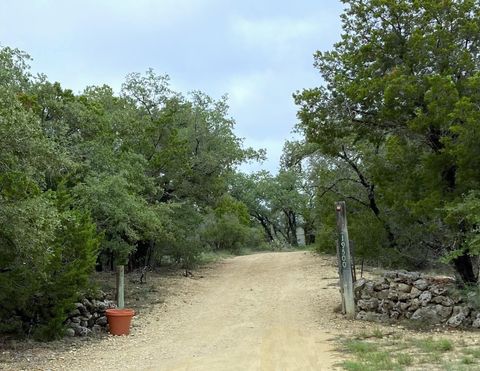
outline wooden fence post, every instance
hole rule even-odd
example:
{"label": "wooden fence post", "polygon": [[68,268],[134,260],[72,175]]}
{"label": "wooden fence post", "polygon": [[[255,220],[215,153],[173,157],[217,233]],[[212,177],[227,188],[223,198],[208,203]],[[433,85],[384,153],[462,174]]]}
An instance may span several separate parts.
{"label": "wooden fence post", "polygon": [[124,266],[122,265],[118,265],[116,271],[116,290],[117,306],[120,310],[124,308]]}
{"label": "wooden fence post", "polygon": [[353,289],[352,268],[352,260],[350,254],[349,239],[348,234],[346,212],[346,206],[344,201],[340,201],[335,203],[336,209],[337,233],[338,233],[337,248],[337,254],[339,267],[340,285],[342,297],[342,308],[348,319],[355,319],[355,306]]}

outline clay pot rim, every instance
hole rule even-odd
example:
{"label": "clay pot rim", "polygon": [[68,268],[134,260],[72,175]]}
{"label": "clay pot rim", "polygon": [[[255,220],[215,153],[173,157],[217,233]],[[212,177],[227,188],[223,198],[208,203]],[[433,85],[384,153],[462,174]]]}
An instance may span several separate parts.
{"label": "clay pot rim", "polygon": [[135,311],[132,309],[125,309],[111,308],[106,310],[106,315],[109,316],[133,316],[135,315]]}

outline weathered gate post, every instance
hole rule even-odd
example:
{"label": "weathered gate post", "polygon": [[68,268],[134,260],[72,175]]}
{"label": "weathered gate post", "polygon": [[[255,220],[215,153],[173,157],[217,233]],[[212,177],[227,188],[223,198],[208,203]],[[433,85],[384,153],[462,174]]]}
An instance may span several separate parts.
{"label": "weathered gate post", "polygon": [[116,276],[116,292],[117,306],[120,310],[124,308],[124,267],[123,265],[119,265],[118,267],[117,265]]}
{"label": "weathered gate post", "polygon": [[337,244],[337,253],[339,268],[340,283],[342,298],[342,308],[348,319],[355,319],[355,306],[353,288],[352,269],[347,225],[346,210],[346,206],[344,201],[340,201],[335,203],[336,209],[336,215],[338,239]]}

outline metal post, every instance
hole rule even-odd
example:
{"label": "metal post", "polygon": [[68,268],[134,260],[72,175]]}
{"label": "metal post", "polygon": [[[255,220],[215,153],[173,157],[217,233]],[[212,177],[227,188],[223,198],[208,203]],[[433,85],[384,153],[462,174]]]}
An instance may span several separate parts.
{"label": "metal post", "polygon": [[346,212],[346,206],[344,201],[340,201],[335,203],[336,209],[337,231],[338,235],[337,248],[337,252],[339,267],[340,284],[342,296],[342,306],[348,319],[355,319],[355,309],[352,274],[352,268],[348,234]]}
{"label": "metal post", "polygon": [[124,267],[123,265],[119,265],[118,267],[117,265],[116,276],[116,288],[117,306],[120,310],[124,308]]}

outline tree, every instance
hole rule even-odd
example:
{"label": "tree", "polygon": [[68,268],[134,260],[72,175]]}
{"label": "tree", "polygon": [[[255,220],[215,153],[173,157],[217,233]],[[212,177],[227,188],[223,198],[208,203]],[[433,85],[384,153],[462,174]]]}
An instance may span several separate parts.
{"label": "tree", "polygon": [[[343,145],[347,149],[343,161],[348,164],[350,156],[365,153],[365,148],[379,156],[362,159],[362,164],[367,168],[376,197],[380,195],[389,214],[388,220],[383,219],[390,229],[390,243],[400,251],[407,245],[415,244],[439,254],[450,254],[453,265],[464,282],[471,283],[477,280],[471,257],[475,252],[462,242],[465,233],[476,233],[473,229],[466,231],[460,218],[454,224],[445,220],[446,210],[462,201],[462,195],[478,188],[478,173],[472,171],[475,161],[471,161],[478,150],[472,144],[477,135],[479,97],[478,92],[480,59],[477,51],[480,46],[480,5],[478,1],[454,0],[441,1],[387,0],[344,0],[347,7],[342,17],[343,29],[342,40],[329,52],[315,54],[315,63],[326,83],[326,87],[305,90],[296,95],[296,102],[300,105],[299,118],[308,141],[318,144],[322,152],[329,156],[341,154]],[[461,251],[454,258],[451,251]],[[424,232],[411,234],[412,229]]]}
{"label": "tree", "polygon": [[35,110],[38,106],[31,90],[33,83],[27,67],[28,56],[14,49],[0,49],[0,242],[0,317],[0,331],[4,333],[31,334],[39,338],[51,339],[59,335],[70,306],[87,286],[89,275],[94,266],[97,254],[98,236],[88,214],[83,210],[73,210],[68,191],[50,188],[53,179],[62,178],[62,172],[70,167],[69,159],[55,141],[47,135]]}
{"label": "tree", "polygon": [[0,309],[0,332],[31,334],[39,338],[54,338],[60,334],[68,311],[89,284],[91,269],[113,269],[115,264],[127,264],[129,269],[158,264],[167,259],[188,268],[195,264],[202,252],[217,248],[226,248],[236,252],[243,248],[262,243],[257,229],[251,222],[246,206],[231,195],[228,188],[230,179],[241,162],[261,158],[264,152],[243,147],[242,140],[233,133],[234,121],[229,115],[226,96],[217,101],[198,91],[185,96],[169,88],[169,78],[148,70],[144,75],[136,73],[128,75],[119,96],[108,86],[89,86],[79,95],[42,75],[34,76],[29,73],[28,55],[15,49],[3,48],[0,52],[0,229],[0,299],[4,304]]}

